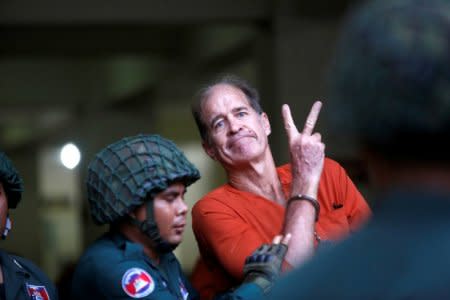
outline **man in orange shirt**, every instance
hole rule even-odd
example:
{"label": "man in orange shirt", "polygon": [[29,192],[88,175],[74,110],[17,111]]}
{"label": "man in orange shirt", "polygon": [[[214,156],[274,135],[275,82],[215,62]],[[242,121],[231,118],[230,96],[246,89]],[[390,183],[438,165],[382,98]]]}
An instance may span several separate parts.
{"label": "man in orange shirt", "polygon": [[238,77],[224,77],[200,92],[198,102],[193,105],[192,109],[202,140],[203,149],[213,159],[221,164],[227,175],[227,183],[203,197],[193,208],[193,229],[198,243],[202,258],[192,276],[193,285],[200,291],[202,298],[207,299],[241,282],[243,278],[242,269],[245,258],[260,245],[271,241],[275,235],[291,233],[292,237],[284,264],[284,270],[301,264],[313,255],[315,247],[320,239],[335,240],[343,237],[360,226],[371,215],[370,208],[340,165],[324,156],[324,147],[320,133],[313,133],[322,103],[317,101],[313,106],[302,131],[297,131],[288,105],[283,105],[283,119],[288,138],[291,163],[277,168],[267,140],[271,130],[268,115],[260,108],[258,92]]}

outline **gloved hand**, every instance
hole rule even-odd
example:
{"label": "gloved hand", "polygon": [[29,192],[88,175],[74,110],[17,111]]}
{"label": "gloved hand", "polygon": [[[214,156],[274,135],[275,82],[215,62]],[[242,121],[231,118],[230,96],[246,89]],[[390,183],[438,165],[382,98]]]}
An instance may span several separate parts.
{"label": "gloved hand", "polygon": [[281,270],[283,260],[288,248],[287,244],[281,243],[275,243],[271,244],[264,244],[253,252],[250,256],[247,257],[244,267],[244,283],[252,282],[260,286],[265,294],[270,291]]}

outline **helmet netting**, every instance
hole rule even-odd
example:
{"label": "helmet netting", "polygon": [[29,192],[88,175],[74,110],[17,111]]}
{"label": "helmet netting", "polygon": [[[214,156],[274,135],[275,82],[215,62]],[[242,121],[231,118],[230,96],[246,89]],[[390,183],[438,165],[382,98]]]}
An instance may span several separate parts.
{"label": "helmet netting", "polygon": [[111,223],[126,214],[149,198],[153,198],[155,194],[165,189],[173,182],[182,182],[187,186],[200,178],[199,172],[187,159],[174,143],[157,135],[139,135],[132,137],[128,137],[108,146],[97,154],[89,166],[88,170],[87,187],[88,199],[91,209],[91,214],[95,222],[99,224]]}

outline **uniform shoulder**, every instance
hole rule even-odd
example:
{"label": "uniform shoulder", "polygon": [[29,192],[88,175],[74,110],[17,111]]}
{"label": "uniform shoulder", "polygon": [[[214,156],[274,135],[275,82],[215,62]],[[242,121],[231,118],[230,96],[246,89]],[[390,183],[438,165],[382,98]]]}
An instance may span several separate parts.
{"label": "uniform shoulder", "polygon": [[[7,255],[11,261],[10,264],[14,265],[17,269],[26,274],[27,281],[27,285],[28,293],[32,289],[37,289],[51,299],[57,299],[58,297],[56,288],[54,284],[46,274],[34,263],[30,260],[26,258],[17,255],[7,254]],[[2,258],[5,259],[5,257]]]}
{"label": "uniform shoulder", "polygon": [[50,280],[48,277],[35,263],[28,259],[17,255],[14,255],[10,254],[9,256],[14,264],[21,269],[22,269],[32,274],[36,277],[42,279],[43,281],[50,282]]}
{"label": "uniform shoulder", "polygon": [[124,260],[124,250],[116,246],[112,240],[104,239],[99,239],[89,246],[83,253],[79,260],[79,265],[88,264],[91,268],[101,270],[108,265],[110,267],[117,264]]}
{"label": "uniform shoulder", "polygon": [[[96,242],[86,250],[80,259],[77,266],[72,283],[72,294],[84,299],[91,297],[102,297],[122,299],[134,294],[126,289],[131,288],[130,284],[145,284],[143,291],[150,291],[150,284],[154,285],[156,270],[147,263],[142,253],[138,248],[134,249],[120,248],[114,243],[108,243]],[[142,292],[140,295],[146,294]]]}
{"label": "uniform shoulder", "polygon": [[[128,299],[128,296],[137,298],[150,294],[154,289],[158,278],[157,271],[151,268],[142,261],[131,260],[122,262],[118,264],[111,264],[100,269],[81,268],[76,271],[72,282],[72,295],[78,297],[78,299]],[[138,288],[139,293],[136,292]]]}

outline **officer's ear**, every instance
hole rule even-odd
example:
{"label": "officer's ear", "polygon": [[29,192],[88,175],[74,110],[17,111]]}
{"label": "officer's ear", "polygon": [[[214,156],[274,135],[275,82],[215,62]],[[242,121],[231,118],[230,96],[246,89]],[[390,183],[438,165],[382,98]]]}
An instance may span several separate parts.
{"label": "officer's ear", "polygon": [[140,205],[138,206],[134,209],[128,213],[131,217],[141,221],[146,220],[147,214],[147,206],[146,208],[147,202],[145,201]]}

